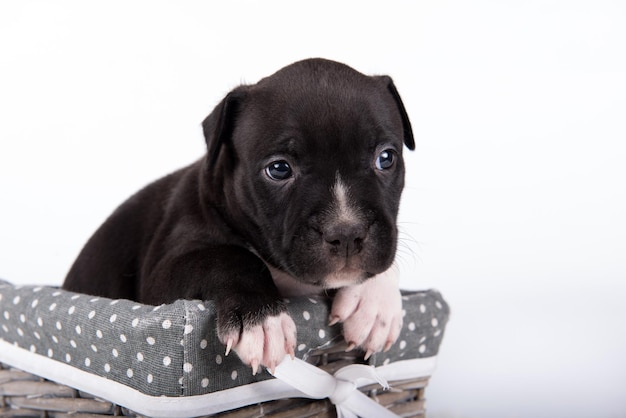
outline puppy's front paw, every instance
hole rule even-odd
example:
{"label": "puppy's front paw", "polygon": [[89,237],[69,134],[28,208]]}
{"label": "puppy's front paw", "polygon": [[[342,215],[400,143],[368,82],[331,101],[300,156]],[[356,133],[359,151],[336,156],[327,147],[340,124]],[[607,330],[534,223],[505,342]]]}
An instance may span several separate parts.
{"label": "puppy's front paw", "polygon": [[223,331],[218,325],[218,335],[222,343],[226,345],[226,356],[233,348],[243,363],[252,367],[253,375],[256,374],[260,365],[264,366],[272,370],[289,354],[293,359],[296,342],[296,326],[289,314],[283,312],[276,315],[269,315],[257,323],[243,325],[243,329],[239,328],[229,328]]}
{"label": "puppy's front paw", "polygon": [[347,287],[339,289],[334,299],[330,316],[330,324],[343,323],[343,333],[348,346],[348,351],[358,346],[362,347],[366,352],[365,359],[369,358],[373,353],[388,350],[397,339],[402,327],[402,303],[401,296],[398,286],[398,279],[395,270],[390,270],[378,275],[359,285]]}

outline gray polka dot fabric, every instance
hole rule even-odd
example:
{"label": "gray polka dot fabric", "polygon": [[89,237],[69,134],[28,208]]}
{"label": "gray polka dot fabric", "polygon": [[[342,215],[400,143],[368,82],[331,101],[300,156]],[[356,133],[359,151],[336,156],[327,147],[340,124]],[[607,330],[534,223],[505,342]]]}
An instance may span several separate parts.
{"label": "gray polka dot fabric", "polygon": [[[254,377],[250,368],[243,365],[235,354],[224,355],[225,347],[217,340],[213,303],[205,301],[180,300],[174,303],[155,307],[126,300],[114,300],[73,293],[50,287],[16,286],[0,280],[0,339],[31,352],[65,363],[83,371],[121,383],[147,395],[171,397],[201,395],[273,378],[265,369]],[[400,360],[436,356],[449,314],[448,306],[437,291],[423,291],[403,294],[404,323],[402,333],[398,341],[388,352],[373,355],[369,361],[377,366]],[[288,309],[298,328],[297,358],[305,358],[310,351],[327,344],[342,341],[340,325],[327,326],[330,300],[322,296],[288,300]]]}

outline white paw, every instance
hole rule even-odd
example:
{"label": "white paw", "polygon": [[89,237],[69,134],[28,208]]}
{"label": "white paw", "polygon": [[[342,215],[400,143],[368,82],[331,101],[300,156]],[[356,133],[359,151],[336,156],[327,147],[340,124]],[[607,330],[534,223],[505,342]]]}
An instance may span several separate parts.
{"label": "white paw", "polygon": [[343,323],[343,333],[348,346],[348,351],[359,345],[366,353],[366,359],[376,352],[387,351],[397,339],[402,327],[402,303],[401,296],[398,286],[398,278],[396,270],[392,268],[385,272],[370,279],[359,285],[340,288],[334,298],[330,316],[330,324]]}
{"label": "white paw", "polygon": [[288,355],[294,358],[294,353],[296,342],[296,326],[289,314],[285,313],[275,316],[269,316],[263,320],[263,322],[257,325],[245,327],[242,333],[237,335],[233,334],[225,336],[226,346],[226,355],[230,353],[231,348],[235,351],[243,363],[252,367],[253,375],[256,374],[260,365],[264,366],[272,370]]}

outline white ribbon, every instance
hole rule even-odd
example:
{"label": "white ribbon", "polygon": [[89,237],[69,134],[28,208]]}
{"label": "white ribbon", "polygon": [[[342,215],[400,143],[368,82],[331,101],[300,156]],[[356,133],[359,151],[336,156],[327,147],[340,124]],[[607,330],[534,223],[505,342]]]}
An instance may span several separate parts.
{"label": "white ribbon", "polygon": [[361,365],[349,365],[337,371],[334,376],[300,359],[291,359],[288,355],[276,368],[273,374],[276,378],[288,384],[301,392],[309,398],[320,399],[328,398],[336,406],[338,418],[388,418],[399,417],[358,390],[358,387],[365,384],[378,383],[385,389],[389,388],[387,381],[377,374],[376,370],[373,366]]}

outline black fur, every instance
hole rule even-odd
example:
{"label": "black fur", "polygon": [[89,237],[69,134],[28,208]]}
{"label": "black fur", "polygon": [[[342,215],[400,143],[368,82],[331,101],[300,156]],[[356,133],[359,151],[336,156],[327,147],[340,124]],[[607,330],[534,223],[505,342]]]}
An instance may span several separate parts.
{"label": "black fur", "polygon": [[[397,238],[396,219],[404,178],[402,154],[403,142],[410,150],[415,147],[410,123],[397,90],[389,77],[367,77],[342,64],[313,58],[293,64],[254,85],[241,86],[230,92],[202,123],[208,151],[202,159],[149,185],[122,204],[91,237],[74,263],[64,283],[64,289],[113,298],[126,298],[150,304],[168,303],[182,297],[216,301],[218,309],[218,333],[237,330],[285,310],[266,263],[308,284],[332,288],[324,279],[349,259],[361,280],[385,271],[394,260]],[[358,237],[351,236],[329,206],[333,200],[332,189],[338,173],[349,187],[350,196],[359,207]],[[295,175],[286,181],[270,180],[264,170],[269,163],[278,159],[288,161]],[[376,156],[384,147],[395,150],[395,165],[387,171],[376,170]],[[340,239],[329,239],[330,230],[340,233]]]}

